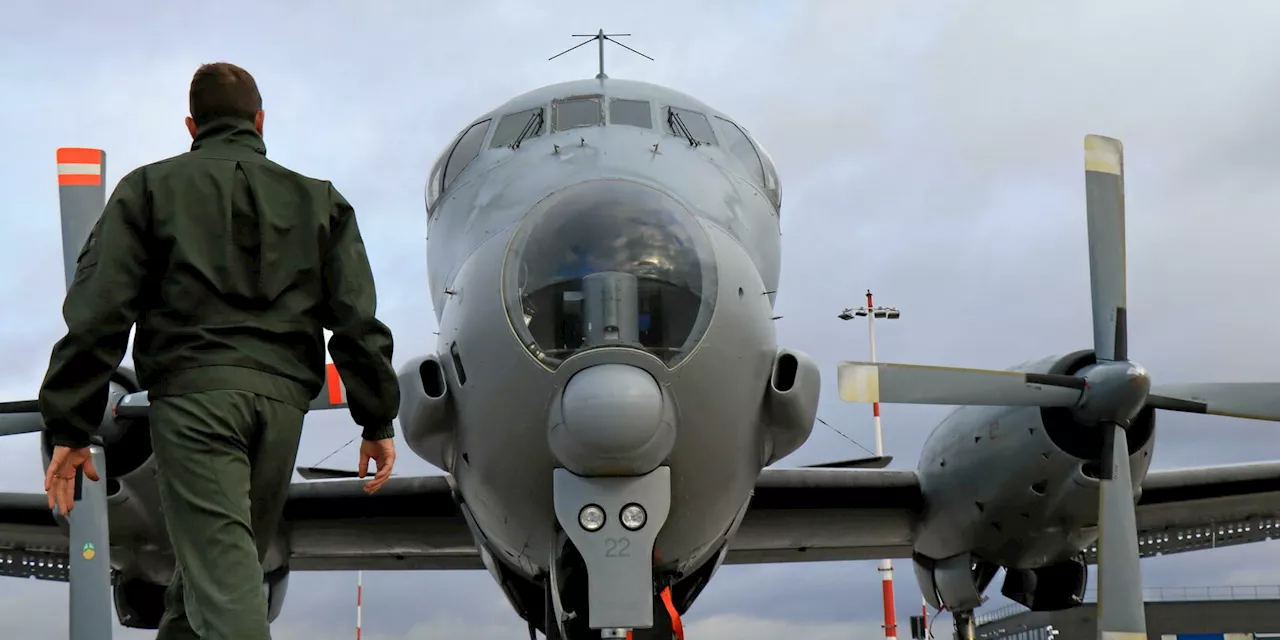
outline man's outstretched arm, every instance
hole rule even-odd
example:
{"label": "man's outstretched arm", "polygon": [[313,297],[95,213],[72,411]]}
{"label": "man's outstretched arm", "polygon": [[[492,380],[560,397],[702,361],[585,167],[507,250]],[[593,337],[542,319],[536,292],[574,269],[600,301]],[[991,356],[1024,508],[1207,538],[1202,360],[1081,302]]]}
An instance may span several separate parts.
{"label": "man's outstretched arm", "polygon": [[48,370],[38,396],[41,414],[54,446],[83,447],[89,445],[89,437],[99,426],[106,407],[110,377],[119,366],[128,346],[129,333],[139,314],[138,301],[145,277],[148,255],[146,242],[149,213],[142,170],[136,170],[123,178],[112,194],[79,255],[74,276],[65,298],[62,312],[68,331],[53,347]]}
{"label": "man's outstretched arm", "polygon": [[398,414],[400,395],[397,377],[392,366],[393,338],[389,328],[376,318],[376,294],[374,280],[353,208],[331,184],[329,190],[334,216],[329,249],[323,270],[326,301],[325,325],[333,333],[327,346],[346,390],[350,413],[354,421],[362,427],[364,440],[383,440],[394,436],[392,421]]}

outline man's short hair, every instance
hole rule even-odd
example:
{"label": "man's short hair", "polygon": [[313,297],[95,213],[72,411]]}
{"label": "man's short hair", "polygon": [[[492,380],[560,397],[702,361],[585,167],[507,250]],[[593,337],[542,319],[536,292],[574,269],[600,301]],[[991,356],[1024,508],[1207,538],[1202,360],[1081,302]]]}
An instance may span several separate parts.
{"label": "man's short hair", "polygon": [[189,94],[190,115],[198,127],[214,119],[222,117],[236,117],[252,121],[261,108],[262,100],[254,78],[244,69],[226,62],[203,64],[195,73],[191,82]]}

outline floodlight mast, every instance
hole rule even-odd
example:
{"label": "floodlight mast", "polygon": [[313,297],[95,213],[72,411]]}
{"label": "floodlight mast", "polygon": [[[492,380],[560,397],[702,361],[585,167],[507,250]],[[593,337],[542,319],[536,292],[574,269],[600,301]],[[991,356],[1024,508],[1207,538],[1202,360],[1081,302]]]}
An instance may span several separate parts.
{"label": "floodlight mast", "polygon": [[[896,319],[900,318],[900,311],[894,306],[874,306],[872,291],[866,290],[866,305],[856,308],[845,308],[837,317],[843,320],[850,320],[856,317],[868,316],[868,330],[870,362],[876,363],[876,348],[874,322],[876,318],[891,319]],[[873,411],[875,435],[875,455],[879,457],[883,456],[883,444],[880,414],[880,406],[877,401],[873,406]]]}
{"label": "floodlight mast", "polygon": [[[866,305],[856,308],[846,308],[836,317],[846,321],[859,317],[867,317],[870,359],[871,364],[876,362],[876,351],[874,322],[876,318],[897,319],[901,316],[899,310],[892,306],[875,306],[871,289],[866,291]],[[893,584],[893,567],[890,559],[882,559],[879,568],[882,578],[882,590],[884,610],[884,627],[886,640],[896,640],[896,617]],[[884,456],[879,402],[874,402],[873,407],[873,414],[875,437],[875,454],[877,458]]]}
{"label": "floodlight mast", "polygon": [[608,79],[604,67],[604,45],[605,41],[609,41],[634,53],[652,61],[653,58],[617,41],[611,38],[624,37],[630,37],[632,34],[606,34],[602,29],[596,34],[573,34],[573,37],[583,37],[590,38],[548,59],[553,60],[558,57],[578,48],[590,42],[595,41],[598,43],[598,58],[599,70],[596,78],[600,80]]}

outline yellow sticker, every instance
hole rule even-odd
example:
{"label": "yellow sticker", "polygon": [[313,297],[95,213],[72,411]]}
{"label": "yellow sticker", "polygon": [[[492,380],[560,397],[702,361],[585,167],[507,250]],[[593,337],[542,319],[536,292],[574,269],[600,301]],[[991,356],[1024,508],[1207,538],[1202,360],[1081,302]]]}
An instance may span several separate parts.
{"label": "yellow sticker", "polygon": [[82,553],[82,557],[86,560],[91,560],[96,556],[96,551],[92,543],[86,543],[83,548]]}

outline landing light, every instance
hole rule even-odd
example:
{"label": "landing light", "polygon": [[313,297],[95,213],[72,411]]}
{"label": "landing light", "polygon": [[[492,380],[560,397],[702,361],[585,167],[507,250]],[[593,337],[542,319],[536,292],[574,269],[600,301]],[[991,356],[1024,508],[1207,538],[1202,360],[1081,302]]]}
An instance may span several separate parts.
{"label": "landing light", "polygon": [[579,514],[578,518],[580,525],[584,529],[590,532],[594,532],[600,530],[603,526],[605,522],[605,513],[602,508],[594,504],[590,504],[582,508]]}
{"label": "landing light", "polygon": [[620,520],[624,527],[632,531],[636,531],[643,527],[647,519],[647,515],[644,509],[639,505],[634,503],[625,506],[621,511],[620,516]]}

